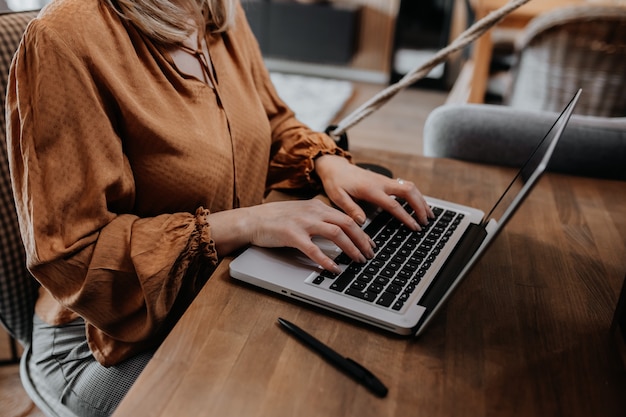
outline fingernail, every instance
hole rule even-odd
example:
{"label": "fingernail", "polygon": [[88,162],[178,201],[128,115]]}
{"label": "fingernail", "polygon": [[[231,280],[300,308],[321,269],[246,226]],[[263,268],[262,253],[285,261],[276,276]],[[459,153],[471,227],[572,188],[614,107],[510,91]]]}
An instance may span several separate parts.
{"label": "fingernail", "polygon": [[374,249],[377,247],[375,242],[370,238],[369,237],[369,242],[371,247]]}
{"label": "fingernail", "polygon": [[420,225],[414,220],[413,219],[412,226],[413,230],[416,231],[421,231],[422,229]]}
{"label": "fingernail", "polygon": [[365,223],[365,218],[364,218],[361,216],[357,216],[355,219],[355,222],[356,220],[357,224],[362,225]]}
{"label": "fingernail", "polygon": [[336,274],[340,274],[343,272],[342,270],[335,262],[331,261],[330,266],[330,271]]}

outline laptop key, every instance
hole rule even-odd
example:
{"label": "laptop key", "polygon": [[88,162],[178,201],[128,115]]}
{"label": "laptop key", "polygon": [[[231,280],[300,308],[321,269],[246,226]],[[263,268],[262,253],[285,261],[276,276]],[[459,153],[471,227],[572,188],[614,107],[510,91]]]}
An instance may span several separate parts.
{"label": "laptop key", "polygon": [[358,290],[360,291],[365,289],[367,285],[367,284],[361,281],[356,280],[355,282],[354,280],[350,286],[350,289]]}
{"label": "laptop key", "polygon": [[357,280],[367,283],[371,282],[376,277],[372,274],[366,273],[362,273],[357,276]]}
{"label": "laptop key", "polygon": [[403,287],[407,284],[408,280],[407,278],[401,277],[397,277],[392,283],[395,285],[402,287]]}
{"label": "laptop key", "polygon": [[351,263],[351,260],[348,255],[347,255],[343,252],[342,252],[335,258],[335,262],[338,264],[340,264],[347,265]]}
{"label": "laptop key", "polygon": [[390,279],[395,277],[396,273],[397,272],[393,269],[388,267],[381,271],[380,270],[380,275],[386,278]]}
{"label": "laptop key", "polygon": [[408,279],[412,277],[412,273],[408,268],[407,270],[406,268],[399,271],[398,272],[397,278],[402,279]]}
{"label": "laptop key", "polygon": [[376,283],[384,286],[388,284],[390,280],[389,278],[382,276],[378,276],[374,279]]}
{"label": "laptop key", "polygon": [[377,301],[376,304],[386,307],[387,307],[391,306],[394,301],[396,297],[396,295],[388,292],[383,292]]}
{"label": "laptop key", "polygon": [[402,290],[402,288],[401,287],[394,284],[390,284],[387,288],[386,291],[391,292],[389,293],[399,294]]}
{"label": "laptop key", "polygon": [[351,283],[354,277],[354,276],[347,274],[343,273],[338,276],[338,278],[330,285],[330,289],[341,292]]}
{"label": "laptop key", "polygon": [[313,281],[314,284],[319,285],[324,281],[324,277],[322,275],[318,275]]}
{"label": "laptop key", "polygon": [[367,290],[374,293],[378,294],[382,292],[384,287],[382,285],[375,283],[372,284],[371,283]]}
{"label": "laptop key", "polygon": [[396,301],[392,308],[394,310],[398,311],[403,307],[404,303],[404,301],[399,300],[397,301]]}
{"label": "laptop key", "polygon": [[339,275],[335,273],[327,270],[324,270],[320,273],[319,277],[326,278],[334,279],[335,278]]}
{"label": "laptop key", "polygon": [[373,302],[376,298],[377,294],[367,291],[361,291],[357,289],[353,288],[348,288],[348,290],[346,290],[345,294],[361,299],[365,301]]}
{"label": "laptop key", "polygon": [[[377,245],[374,259],[362,264],[351,261],[342,252],[336,260],[344,261],[347,266],[342,274],[324,273],[325,277],[333,279],[330,288],[335,291],[341,292],[368,302],[373,302],[382,307],[391,308],[397,311],[401,310],[412,292],[416,289],[421,279],[434,261],[436,256],[442,250],[443,242],[448,241],[458,223],[458,217],[453,213],[434,207],[436,219],[432,221],[419,232],[413,232],[399,224],[398,220],[387,215],[385,221],[377,221],[368,232]],[[317,278],[314,283],[322,283],[324,278]]]}

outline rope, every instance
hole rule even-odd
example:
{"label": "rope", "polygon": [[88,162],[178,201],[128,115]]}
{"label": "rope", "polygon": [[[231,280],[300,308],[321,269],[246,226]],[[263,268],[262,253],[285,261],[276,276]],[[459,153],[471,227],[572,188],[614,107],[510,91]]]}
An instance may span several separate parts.
{"label": "rope", "polygon": [[350,128],[358,123],[381,107],[400,91],[427,75],[434,67],[442,62],[451,54],[463,48],[477,39],[487,31],[501,21],[509,14],[531,0],[510,0],[506,5],[490,13],[482,19],[478,21],[462,33],[450,44],[441,50],[427,62],[409,72],[397,82],[378,93],[340,121],[328,134],[336,140],[340,137]]}

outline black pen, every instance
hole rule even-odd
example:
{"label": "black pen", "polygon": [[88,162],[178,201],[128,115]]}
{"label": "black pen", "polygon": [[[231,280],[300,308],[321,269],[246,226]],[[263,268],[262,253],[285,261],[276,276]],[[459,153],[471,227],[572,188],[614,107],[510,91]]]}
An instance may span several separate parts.
{"label": "black pen", "polygon": [[384,384],[368,370],[353,360],[342,356],[338,353],[297,326],[282,318],[278,318],[278,322],[290,333],[329,362],[350,376],[355,380],[363,385],[379,397],[385,397],[388,391]]}

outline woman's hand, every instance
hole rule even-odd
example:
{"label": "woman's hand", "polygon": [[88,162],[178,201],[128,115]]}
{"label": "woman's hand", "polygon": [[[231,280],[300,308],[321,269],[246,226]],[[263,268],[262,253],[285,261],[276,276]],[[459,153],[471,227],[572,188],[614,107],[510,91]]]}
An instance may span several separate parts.
{"label": "woman's hand", "polygon": [[269,203],[251,207],[224,211],[210,214],[207,219],[211,227],[211,234],[218,253],[222,256],[248,244],[252,244],[263,247],[296,247],[312,260],[328,270],[340,273],[339,267],[311,240],[315,236],[320,236],[333,242],[352,259],[358,262],[364,262],[373,256],[373,243],[370,238],[351,217],[317,199]]}
{"label": "woman's hand", "polygon": [[[428,223],[429,218],[434,218],[432,211],[422,195],[413,183],[409,181],[392,179],[364,169],[352,164],[343,157],[331,155],[324,155],[316,159],[315,170],[323,185],[326,194],[333,202],[358,223],[362,224],[365,220],[365,214],[362,208],[356,203],[354,199],[370,202],[389,212],[413,230],[420,230],[419,222],[423,225]],[[397,200],[390,196],[395,196],[407,201],[415,211],[418,222],[405,211]]]}
{"label": "woman's hand", "polygon": [[406,200],[416,212],[419,223],[427,224],[429,217],[434,217],[428,205],[412,182],[394,180],[351,164],[345,158],[329,155],[316,159],[316,172],[322,181],[326,194],[343,212],[315,199],[268,203],[250,207],[224,211],[210,214],[207,219],[211,227],[211,234],[218,253],[223,256],[248,244],[264,247],[292,247],[298,249],[315,262],[330,271],[340,272],[339,267],[311,239],[317,236],[325,238],[333,242],[352,259],[358,262],[364,262],[373,256],[373,241],[359,226],[365,221],[365,213],[354,199],[372,203],[391,213],[414,231],[420,228],[418,222],[406,212],[393,196]]}

